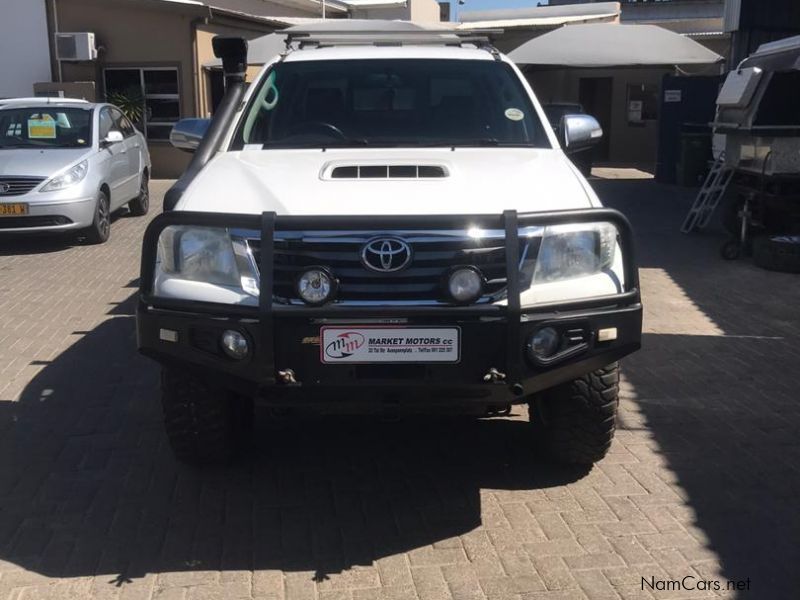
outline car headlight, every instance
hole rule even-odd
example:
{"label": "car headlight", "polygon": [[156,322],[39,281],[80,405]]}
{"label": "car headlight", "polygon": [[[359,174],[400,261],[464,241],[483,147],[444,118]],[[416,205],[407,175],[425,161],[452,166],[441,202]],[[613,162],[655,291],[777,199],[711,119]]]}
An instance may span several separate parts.
{"label": "car headlight", "polygon": [[158,244],[156,278],[154,289],[156,295],[197,300],[220,301],[220,297],[208,296],[209,291],[190,285],[181,285],[186,282],[195,282],[228,289],[255,297],[259,296],[259,279],[254,261],[244,240],[232,237],[225,228],[170,226],[162,231]]}
{"label": "car headlight", "polygon": [[88,171],[88,161],[84,160],[69,169],[63,173],[51,179],[42,187],[41,192],[58,191],[72,186],[78,183],[84,179]]}
{"label": "car headlight", "polygon": [[545,227],[545,229],[536,261],[533,277],[533,285],[582,277],[595,274],[609,268],[614,261],[615,250],[617,241],[617,230],[611,223],[593,223],[589,224],[559,225]]}

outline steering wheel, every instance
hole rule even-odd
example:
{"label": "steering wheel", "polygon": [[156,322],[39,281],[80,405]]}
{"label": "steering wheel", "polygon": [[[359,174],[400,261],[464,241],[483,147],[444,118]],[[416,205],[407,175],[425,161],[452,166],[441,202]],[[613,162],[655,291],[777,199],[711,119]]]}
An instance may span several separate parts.
{"label": "steering wheel", "polygon": [[347,138],[346,134],[338,127],[330,123],[319,121],[313,122],[304,122],[291,127],[288,133],[289,136],[318,133],[322,133],[324,135],[332,135],[345,141]]}

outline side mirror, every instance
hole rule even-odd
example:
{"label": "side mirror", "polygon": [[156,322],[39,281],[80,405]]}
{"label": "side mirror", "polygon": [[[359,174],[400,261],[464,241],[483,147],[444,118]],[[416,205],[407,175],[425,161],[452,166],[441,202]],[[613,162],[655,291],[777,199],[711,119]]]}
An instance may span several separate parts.
{"label": "side mirror", "polygon": [[603,135],[603,131],[598,121],[593,116],[582,114],[570,114],[562,117],[558,127],[560,140],[564,148],[565,152],[570,153],[576,152],[590,147],[599,142]]}
{"label": "side mirror", "polygon": [[106,136],[102,141],[104,145],[108,145],[124,141],[123,135],[120,131],[112,130]]}
{"label": "side mirror", "polygon": [[173,147],[191,153],[195,152],[199,146],[211,123],[211,119],[191,118],[187,118],[179,121],[175,124],[170,134],[170,141]]}

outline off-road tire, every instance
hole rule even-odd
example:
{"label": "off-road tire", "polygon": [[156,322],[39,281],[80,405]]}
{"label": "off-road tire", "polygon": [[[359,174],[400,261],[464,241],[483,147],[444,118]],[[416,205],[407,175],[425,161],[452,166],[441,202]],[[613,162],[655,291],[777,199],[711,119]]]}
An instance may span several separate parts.
{"label": "off-road tire", "polygon": [[800,235],[768,235],[755,238],[753,245],[753,258],[756,265],[767,270],[794,273],[800,273]]}
{"label": "off-road tire", "polygon": [[196,466],[227,463],[234,457],[248,439],[252,424],[252,402],[224,389],[210,385],[196,377],[177,370],[162,369],[162,405],[166,432],[171,447],[177,459],[184,463]]}
{"label": "off-road tire", "polygon": [[142,216],[146,215],[149,209],[149,178],[147,172],[143,172],[141,176],[139,195],[135,198],[129,201],[128,205],[131,215],[136,216]]}
{"label": "off-road tire", "polygon": [[529,405],[531,423],[537,436],[537,442],[549,457],[559,463],[575,465],[590,465],[602,459],[608,452],[615,433],[619,386],[619,371],[618,362],[584,376],[542,392]]}
{"label": "off-road tire", "polygon": [[106,242],[110,238],[111,220],[110,201],[108,196],[105,191],[101,190],[98,194],[93,221],[91,225],[82,232],[86,243],[91,244],[101,244]]}

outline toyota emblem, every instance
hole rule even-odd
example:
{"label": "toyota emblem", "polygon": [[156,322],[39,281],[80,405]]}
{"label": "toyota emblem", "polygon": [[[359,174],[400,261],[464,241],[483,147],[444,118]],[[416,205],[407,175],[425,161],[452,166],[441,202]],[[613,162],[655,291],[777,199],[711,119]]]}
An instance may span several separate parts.
{"label": "toyota emblem", "polygon": [[369,269],[376,272],[387,273],[399,271],[408,266],[412,258],[412,250],[408,243],[397,237],[381,237],[370,240],[361,249],[361,259],[364,266]]}
{"label": "toyota emblem", "polygon": [[4,182],[0,182],[0,194],[4,194],[9,192],[11,188],[10,184]]}

